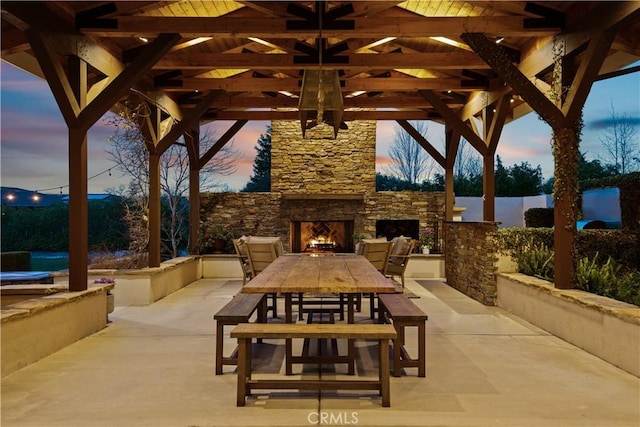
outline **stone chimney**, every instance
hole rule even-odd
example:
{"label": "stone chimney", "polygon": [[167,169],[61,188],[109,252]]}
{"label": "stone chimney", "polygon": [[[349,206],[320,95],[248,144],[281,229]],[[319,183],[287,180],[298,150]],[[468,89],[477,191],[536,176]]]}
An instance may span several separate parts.
{"label": "stone chimney", "polygon": [[326,125],[320,126],[307,130],[306,138],[302,138],[300,123],[295,121],[272,121],[271,181],[271,191],[286,194],[358,194],[362,195],[375,193],[376,121],[353,121],[348,123],[349,130],[340,130],[336,139],[333,139],[333,129]]}

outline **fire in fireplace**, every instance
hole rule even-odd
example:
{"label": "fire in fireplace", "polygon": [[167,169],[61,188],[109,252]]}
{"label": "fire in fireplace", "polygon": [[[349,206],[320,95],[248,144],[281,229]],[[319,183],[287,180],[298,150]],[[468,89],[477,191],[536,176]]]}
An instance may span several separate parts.
{"label": "fire in fireplace", "polygon": [[332,252],[341,253],[353,251],[353,243],[351,237],[353,233],[353,221],[291,221],[291,247],[293,253],[308,252],[316,253],[321,252]]}

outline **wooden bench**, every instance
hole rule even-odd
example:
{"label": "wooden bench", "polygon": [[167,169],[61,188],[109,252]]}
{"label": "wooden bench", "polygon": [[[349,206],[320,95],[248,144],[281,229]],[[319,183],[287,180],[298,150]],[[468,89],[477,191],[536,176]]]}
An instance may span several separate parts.
{"label": "wooden bench", "polygon": [[[426,322],[429,317],[405,295],[400,293],[395,293],[391,294],[378,294],[379,305],[378,309],[379,313],[379,321],[388,323],[391,322],[395,328],[397,333],[397,337],[393,342],[393,376],[397,377],[401,375],[401,368],[408,367],[418,367],[418,377],[425,377],[426,373]],[[417,359],[412,359],[407,351],[405,347],[405,328],[409,326],[414,326],[418,328],[418,355]]]}
{"label": "wooden bench", "polygon": [[258,322],[266,323],[267,303],[266,294],[260,293],[238,293],[222,308],[213,316],[216,321],[216,351],[215,372],[217,376],[223,374],[223,365],[237,365],[237,358],[238,348],[236,347],[230,356],[225,357],[223,348],[224,340],[224,327],[228,325],[236,325],[242,323],[248,323],[254,312],[258,311],[257,318]]}
{"label": "wooden bench", "polygon": [[[389,340],[397,337],[396,331],[391,325],[379,324],[364,324],[360,325],[348,324],[258,324],[251,324],[239,324],[231,332],[231,338],[237,338],[239,343],[238,366],[237,406],[244,406],[246,397],[251,394],[251,389],[286,389],[309,390],[378,390],[382,399],[382,407],[390,407],[389,362]],[[377,380],[332,380],[320,378],[316,380],[272,379],[264,379],[256,380],[251,378],[251,342],[252,338],[279,339],[311,338],[322,339],[374,339],[379,340],[379,366]]]}

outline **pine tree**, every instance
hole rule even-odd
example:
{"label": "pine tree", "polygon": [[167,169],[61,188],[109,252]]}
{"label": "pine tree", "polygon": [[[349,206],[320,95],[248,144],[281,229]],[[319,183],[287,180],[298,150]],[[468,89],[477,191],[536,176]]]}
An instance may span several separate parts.
{"label": "pine tree", "polygon": [[261,134],[257,142],[257,145],[254,147],[257,152],[253,167],[253,172],[248,183],[246,185],[242,190],[244,192],[269,192],[271,188],[271,127],[267,125],[266,133]]}

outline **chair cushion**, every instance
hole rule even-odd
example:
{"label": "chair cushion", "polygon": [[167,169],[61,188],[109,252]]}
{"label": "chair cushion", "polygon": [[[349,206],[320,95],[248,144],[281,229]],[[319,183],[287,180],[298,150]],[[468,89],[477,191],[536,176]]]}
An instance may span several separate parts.
{"label": "chair cushion", "polygon": [[[276,256],[281,256],[284,252],[283,248],[283,244],[280,237],[255,236],[249,236],[246,238],[246,242],[257,243],[273,243],[276,251]],[[245,249],[246,251],[246,246]]]}
{"label": "chair cushion", "polygon": [[400,255],[404,256],[408,255],[408,253],[411,243],[411,237],[406,237],[402,235],[392,239],[393,244],[389,260],[392,264],[399,265],[403,264],[406,258],[395,256],[393,255]]}
{"label": "chair cushion", "polygon": [[361,240],[361,244],[357,245],[356,250],[356,255],[363,255],[364,251],[364,246],[366,245],[362,244],[363,243],[372,243],[387,242],[387,238],[370,238],[366,239]]}

